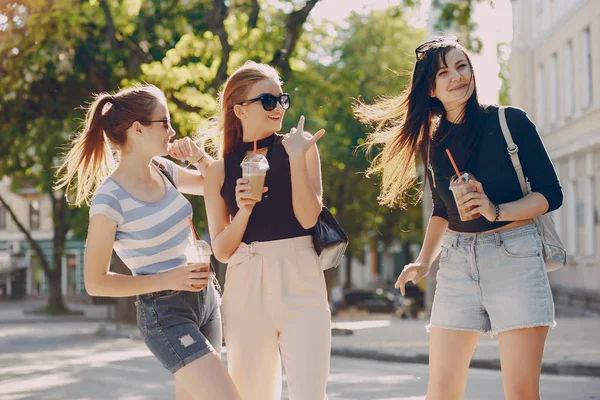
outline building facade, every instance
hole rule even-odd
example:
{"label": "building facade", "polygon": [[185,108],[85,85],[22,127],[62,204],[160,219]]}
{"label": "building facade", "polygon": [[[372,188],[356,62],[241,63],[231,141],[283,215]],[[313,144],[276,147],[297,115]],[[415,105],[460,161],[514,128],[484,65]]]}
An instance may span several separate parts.
{"label": "building facade", "polygon": [[564,295],[574,301],[597,307],[600,294],[600,265],[598,211],[600,192],[600,0],[512,0],[513,16],[513,42],[510,63],[511,104],[525,109],[537,126],[549,154],[553,161],[564,191],[564,200],[562,208],[552,214],[567,250],[569,267],[549,275],[556,298]]}
{"label": "building facade", "polygon": [[[45,296],[49,291],[48,284],[39,259],[5,207],[0,204],[0,297]],[[10,181],[5,178],[0,181],[0,193],[23,226],[28,229],[33,239],[39,244],[47,260],[52,260],[53,254],[53,233],[52,204],[50,199],[45,195],[39,193],[34,189],[23,189],[14,193],[10,189]],[[68,298],[76,298],[88,297],[83,284],[83,255],[85,244],[82,240],[67,239],[65,253],[62,259],[62,294]]]}

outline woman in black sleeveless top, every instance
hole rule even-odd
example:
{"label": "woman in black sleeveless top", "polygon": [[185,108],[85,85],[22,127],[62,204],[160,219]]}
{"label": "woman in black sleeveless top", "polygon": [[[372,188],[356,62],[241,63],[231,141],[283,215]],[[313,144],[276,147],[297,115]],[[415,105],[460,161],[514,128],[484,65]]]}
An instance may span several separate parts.
{"label": "woman in black sleeveless top", "polygon": [[[324,133],[323,129],[313,136],[303,131],[304,117],[286,136],[273,133],[280,130],[285,110],[290,106],[290,96],[282,92],[280,79],[275,69],[267,65],[248,62],[232,74],[221,93],[220,125],[222,138],[220,159],[212,164],[206,175],[205,198],[213,251],[217,259],[228,264],[223,304],[224,333],[227,345],[229,371],[244,400],[273,400],[281,398],[281,360],[286,370],[290,400],[326,400],[326,384],[329,371],[330,337],[330,315],[324,278],[310,233],[317,221],[322,205],[321,169],[316,142]],[[270,167],[266,176],[262,199],[258,201],[248,198],[251,188],[248,179],[242,179],[241,162],[253,150],[255,137],[257,141],[257,152],[266,156]]]}

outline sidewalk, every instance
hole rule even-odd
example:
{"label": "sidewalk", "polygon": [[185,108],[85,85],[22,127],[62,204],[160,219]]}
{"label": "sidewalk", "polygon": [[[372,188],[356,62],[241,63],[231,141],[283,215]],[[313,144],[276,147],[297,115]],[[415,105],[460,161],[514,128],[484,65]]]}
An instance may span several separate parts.
{"label": "sidewalk", "polygon": [[[351,329],[354,334],[346,336],[332,336],[332,354],[337,355],[386,361],[428,363],[428,334],[424,328],[427,324],[428,320],[400,320],[382,316],[385,318],[359,321],[340,318],[334,320],[333,327]],[[600,318],[563,318],[557,318],[557,326],[550,330],[545,346],[542,373],[569,375],[600,376],[600,346],[597,333],[600,332]],[[472,360],[470,367],[490,369],[500,369],[498,339],[482,335]]]}
{"label": "sidewalk", "polygon": [[[424,328],[428,320],[399,320],[388,315],[356,314],[342,315],[333,318],[332,355],[375,360],[409,363],[428,364],[428,334]],[[598,340],[600,329],[600,318],[577,318],[557,317],[557,327],[551,330],[546,341],[542,372],[551,374],[593,376],[600,377],[600,344]],[[54,322],[88,322],[96,324],[98,335],[106,337],[141,339],[136,325],[118,324],[107,320],[108,305],[69,304],[70,308],[82,310],[85,314],[81,316],[66,316],[56,317],[24,314],[23,310],[29,310],[42,306],[44,302],[35,301],[0,302],[0,327],[12,324]],[[472,359],[471,368],[500,369],[500,364],[497,338],[491,339],[483,334]]]}
{"label": "sidewalk", "polygon": [[60,322],[74,321],[85,322],[87,321],[92,322],[106,321],[110,310],[108,305],[95,305],[83,303],[70,303],[66,306],[71,310],[78,311],[82,311],[84,315],[71,315],[55,316],[30,313],[31,311],[45,306],[48,302],[44,299],[18,300],[20,301],[6,300],[0,301],[0,326],[23,323]]}

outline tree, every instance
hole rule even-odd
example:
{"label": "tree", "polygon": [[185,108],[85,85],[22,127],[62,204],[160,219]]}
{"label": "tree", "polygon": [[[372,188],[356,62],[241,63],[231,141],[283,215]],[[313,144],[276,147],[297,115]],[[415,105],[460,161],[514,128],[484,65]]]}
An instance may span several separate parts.
{"label": "tree", "polygon": [[309,55],[314,61],[308,62],[302,70],[297,71],[286,86],[286,90],[293,94],[292,106],[286,119],[284,130],[290,129],[301,114],[305,114],[307,118],[307,129],[314,131],[323,127],[328,131],[319,143],[322,166],[324,193],[324,202],[332,211],[350,238],[350,244],[346,254],[347,283],[351,282],[351,261],[367,244],[374,248],[380,240],[389,245],[395,237],[405,241],[416,241],[421,239],[420,209],[415,207],[408,210],[390,210],[378,204],[379,184],[378,179],[365,179],[364,174],[369,162],[361,152],[357,152],[357,146],[363,143],[369,128],[362,125],[354,117],[351,106],[359,96],[368,102],[381,95],[395,95],[400,93],[408,82],[408,74],[414,62],[413,49],[425,38],[425,31],[408,26],[404,19],[403,8],[392,7],[385,10],[372,12],[365,15],[356,12],[348,18],[346,29],[339,29],[339,36],[333,40],[323,35],[319,29],[313,29],[310,43],[321,43],[320,47],[312,49],[314,53]]}
{"label": "tree", "polygon": [[483,46],[482,41],[471,33],[479,26],[472,18],[477,3],[487,2],[493,7],[496,0],[455,0],[451,1],[443,0],[434,0],[432,6],[440,10],[440,15],[434,27],[439,30],[444,31],[454,27],[460,36],[465,42],[467,48],[475,53],[479,53]]}
{"label": "tree", "polygon": [[[84,2],[73,0],[29,1],[0,2],[0,173],[12,178],[14,187],[25,184],[34,184],[40,192],[49,195],[53,202],[54,250],[52,259],[48,261],[23,224],[17,223],[39,257],[50,285],[49,307],[59,312],[66,311],[60,290],[61,276],[60,261],[63,255],[67,232],[74,228],[78,233],[85,230],[73,223],[87,224],[86,218],[69,208],[66,194],[53,191],[53,174],[72,132],[76,131],[82,116],[79,106],[87,101],[91,93],[116,90],[119,86],[151,76],[153,62],[168,63],[173,49],[185,47],[188,42],[213,48],[210,74],[201,75],[201,88],[207,88],[211,98],[200,96],[198,100],[190,92],[190,86],[196,81],[184,81],[179,89],[166,91],[169,101],[175,108],[175,126],[191,127],[197,118],[186,126],[184,118],[198,112],[202,118],[202,103],[214,104],[214,92],[226,78],[237,49],[228,42],[230,33],[240,34],[235,19],[245,19],[250,27],[259,23],[261,10],[257,1],[196,0],[192,1],[110,3],[106,0]],[[287,34],[285,41],[270,36],[271,58],[281,67],[291,72],[290,61],[307,17],[318,0],[309,1],[297,8],[294,0],[278,2],[292,8],[289,14],[279,13],[289,23],[282,25]],[[199,52],[189,53],[188,60],[198,68]],[[231,13],[231,7],[237,7],[239,12]],[[196,36],[201,40],[191,41]]]}

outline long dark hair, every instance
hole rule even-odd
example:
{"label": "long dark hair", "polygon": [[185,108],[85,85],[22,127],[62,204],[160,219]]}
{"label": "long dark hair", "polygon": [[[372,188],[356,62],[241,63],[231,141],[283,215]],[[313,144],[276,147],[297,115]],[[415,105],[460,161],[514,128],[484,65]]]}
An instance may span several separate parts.
{"label": "long dark hair", "polygon": [[[73,185],[75,186],[74,195],[75,205],[80,206],[83,202],[88,203],[95,188],[111,173],[114,166],[112,158],[113,150],[121,149],[127,142],[126,130],[136,121],[147,120],[160,102],[166,105],[165,95],[154,85],[143,84],[122,90],[113,95],[102,93],[94,95],[94,99],[87,109],[84,127],[80,132],[76,133],[62,164],[56,174],[58,178],[56,189],[64,188],[68,193]],[[150,124],[139,122],[145,125]]]}
{"label": "long dark hair", "polygon": [[353,107],[355,115],[362,123],[373,125],[374,131],[368,135],[364,145],[369,151],[374,147],[382,146],[381,152],[375,157],[366,174],[382,172],[382,188],[378,199],[381,204],[391,207],[397,205],[404,208],[410,203],[419,201],[423,190],[418,190],[415,197],[408,195],[417,181],[417,152],[422,160],[426,160],[428,144],[437,130],[440,120],[446,117],[446,111],[440,100],[430,95],[434,91],[437,71],[442,67],[446,67],[446,55],[453,50],[461,50],[465,55],[472,73],[471,77],[474,88],[459,119],[460,129],[468,132],[478,123],[481,107],[478,98],[474,72],[471,60],[465,48],[454,37],[439,37],[422,44],[415,51],[417,59],[411,77],[410,84],[399,96],[378,98],[372,106],[360,102]]}

